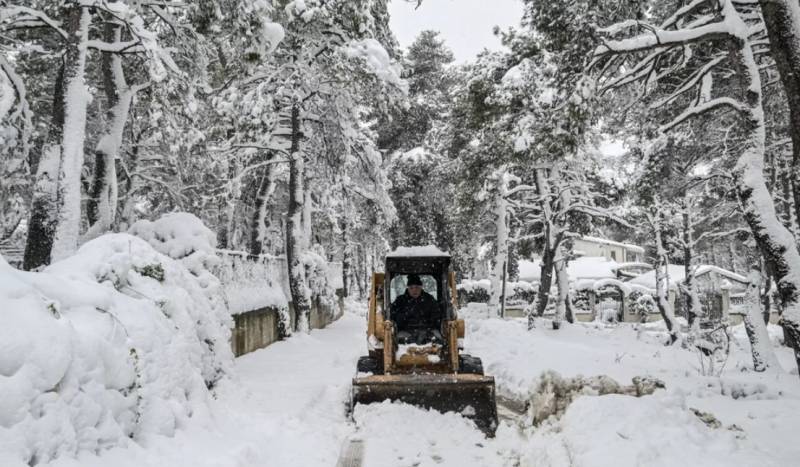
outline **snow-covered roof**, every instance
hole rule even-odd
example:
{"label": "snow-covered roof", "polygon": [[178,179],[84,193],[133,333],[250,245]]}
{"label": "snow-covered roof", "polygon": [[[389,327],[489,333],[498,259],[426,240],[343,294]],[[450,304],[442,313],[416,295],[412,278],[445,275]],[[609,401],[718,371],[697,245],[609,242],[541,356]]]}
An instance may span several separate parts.
{"label": "snow-covered roof", "polygon": [[449,253],[444,252],[434,245],[428,245],[425,246],[399,247],[393,251],[387,254],[387,257],[450,257]]}
{"label": "snow-covered roof", "polygon": [[[746,277],[740,275],[722,268],[712,265],[698,265],[694,276],[700,276],[712,272],[714,272],[727,279],[743,284],[748,282]],[[669,275],[670,287],[676,287],[677,284],[685,280],[685,266],[670,264],[667,269]],[[655,289],[656,285],[655,275],[656,271],[652,270],[638,276],[630,280],[629,283],[644,286],[651,289]]]}
{"label": "snow-covered roof", "polygon": [[583,240],[588,242],[621,247],[631,251],[634,251],[640,253],[644,253],[644,248],[636,245],[614,241],[602,238],[589,236],[582,236],[577,239]]}
{"label": "snow-covered roof", "polygon": [[[620,265],[615,261],[606,259],[605,257],[592,257],[587,256],[574,259],[568,263],[567,270],[571,281],[577,281],[583,279],[591,279],[616,278],[615,269]],[[541,260],[537,259],[533,261],[525,260],[519,260],[519,276],[520,280],[535,282],[540,280],[541,270]]]}

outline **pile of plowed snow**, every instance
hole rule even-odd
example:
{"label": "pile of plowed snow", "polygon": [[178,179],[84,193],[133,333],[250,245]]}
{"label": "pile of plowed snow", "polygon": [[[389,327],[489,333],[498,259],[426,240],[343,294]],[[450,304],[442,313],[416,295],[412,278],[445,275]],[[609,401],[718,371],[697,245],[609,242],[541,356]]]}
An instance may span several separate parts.
{"label": "pile of plowed snow", "polygon": [[559,414],[534,427],[531,414],[521,417],[519,424],[525,440],[520,445],[520,466],[595,466],[678,465],[711,466],[739,465],[780,466],[795,465],[800,457],[800,446],[791,439],[799,430],[800,390],[796,375],[790,373],[794,364],[792,350],[780,344],[780,328],[770,326],[774,348],[786,371],[753,373],[749,344],[739,326],[732,329],[731,351],[725,366],[715,375],[702,375],[697,350],[679,345],[665,346],[667,336],[662,323],[604,325],[600,323],[565,324],[555,331],[546,320],[537,320],[535,329],[527,330],[526,320],[472,319],[465,344],[467,352],[482,357],[486,373],[495,376],[498,393],[521,402],[538,400],[540,383],[546,375],[557,374],[566,379],[581,377],[607,377],[622,385],[630,385],[635,376],[663,382],[665,387],[643,396],[614,394],[600,395],[589,389],[578,395]]}
{"label": "pile of plowed snow", "polygon": [[[154,223],[141,223],[135,231],[152,233],[149,242],[130,234],[109,234],[88,242],[73,256],[48,267],[43,272],[24,272],[13,269],[0,256],[0,466],[30,466],[86,451],[95,453],[154,435],[171,436],[190,419],[206,416],[211,388],[223,377],[233,361],[229,345],[230,319],[222,303],[214,296],[219,284],[204,268],[213,257],[213,235],[197,218],[183,214]],[[152,246],[170,243],[161,252]]]}

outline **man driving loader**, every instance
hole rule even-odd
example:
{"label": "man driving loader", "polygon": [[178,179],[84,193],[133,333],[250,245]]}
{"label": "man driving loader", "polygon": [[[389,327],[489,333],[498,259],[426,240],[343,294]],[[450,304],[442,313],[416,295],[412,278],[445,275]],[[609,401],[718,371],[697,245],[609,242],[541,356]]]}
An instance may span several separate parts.
{"label": "man driving loader", "polygon": [[442,343],[442,335],[439,329],[442,317],[437,301],[433,296],[423,290],[423,285],[419,275],[411,274],[407,277],[406,292],[398,297],[391,305],[391,315],[397,326],[398,332],[397,337],[399,343],[404,344],[410,343],[423,344],[430,342]]}

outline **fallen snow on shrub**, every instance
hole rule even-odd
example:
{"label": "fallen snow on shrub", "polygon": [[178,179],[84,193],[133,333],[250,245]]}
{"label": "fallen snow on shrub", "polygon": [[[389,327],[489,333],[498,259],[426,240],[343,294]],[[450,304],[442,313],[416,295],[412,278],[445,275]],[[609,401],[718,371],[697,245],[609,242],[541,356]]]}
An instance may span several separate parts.
{"label": "fallen snow on shrub", "polygon": [[[181,263],[157,251],[145,240],[126,234],[109,234],[85,244],[76,254],[37,273],[17,271],[0,258],[0,441],[0,466],[40,465],[58,457],[72,457],[81,452],[96,453],[115,446],[146,440],[151,435],[171,436],[191,419],[206,416],[210,388],[227,372],[233,360],[228,342],[230,318],[211,296],[217,284],[200,267],[206,243],[186,241],[180,236],[187,231],[176,231],[173,237],[160,242],[172,244],[167,251],[183,257]],[[162,234],[155,228],[151,241]],[[185,267],[185,262],[195,262],[194,269]]]}

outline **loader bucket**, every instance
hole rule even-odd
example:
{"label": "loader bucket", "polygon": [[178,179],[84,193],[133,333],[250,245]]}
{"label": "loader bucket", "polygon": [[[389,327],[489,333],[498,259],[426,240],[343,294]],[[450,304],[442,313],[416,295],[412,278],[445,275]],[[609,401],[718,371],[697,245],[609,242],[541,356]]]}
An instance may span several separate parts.
{"label": "loader bucket", "polygon": [[497,414],[494,378],[475,374],[410,374],[406,375],[376,375],[353,378],[352,407],[356,404],[367,404],[387,400],[398,401],[442,412],[452,411],[461,414],[470,419],[489,436],[493,436],[497,425]]}

